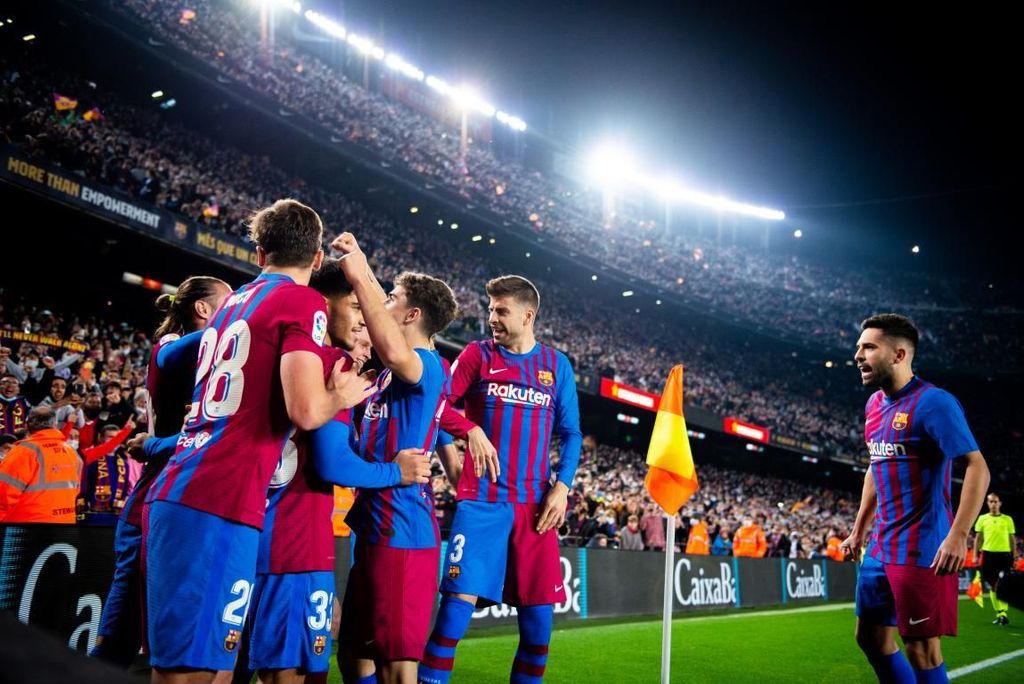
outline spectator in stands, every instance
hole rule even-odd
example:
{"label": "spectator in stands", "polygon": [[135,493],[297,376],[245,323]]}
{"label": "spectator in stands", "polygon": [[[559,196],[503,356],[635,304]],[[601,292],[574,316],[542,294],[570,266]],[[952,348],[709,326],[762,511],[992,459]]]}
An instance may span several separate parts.
{"label": "spectator in stands", "polygon": [[767,543],[763,529],[748,516],[743,519],[742,526],[736,532],[733,539],[733,555],[737,557],[746,557],[761,558],[765,556],[767,551]]}
{"label": "spectator in stands", "polygon": [[26,419],[28,437],[15,445],[0,464],[0,523],[50,523],[75,524],[75,504],[81,480],[82,463],[76,451],[67,444],[62,433],[56,427],[54,410],[49,407],[38,407],[31,410]]}
{"label": "spectator in stands", "polygon": [[728,531],[723,528],[716,537],[712,545],[711,551],[712,555],[719,556],[727,556],[732,554],[732,543],[729,537]]}
{"label": "spectator in stands", "polygon": [[643,516],[640,521],[640,528],[643,533],[645,548],[650,550],[661,551],[665,550],[665,526],[664,521],[659,509],[653,503],[647,506]]}
{"label": "spectator in stands", "polygon": [[134,415],[134,408],[124,398],[122,392],[122,384],[118,381],[108,381],[104,386],[104,397],[102,403],[102,410],[98,417],[105,423],[113,423],[117,425],[121,425]]}
{"label": "spectator in stands", "polygon": [[[837,562],[843,562],[845,559],[845,555],[840,548],[842,541],[838,536],[834,529],[829,529],[825,546],[825,556]],[[970,545],[967,546],[970,550]]]}
{"label": "spectator in stands", "polygon": [[632,551],[641,551],[645,549],[642,535],[639,529],[639,518],[635,513],[629,515],[625,525],[620,534],[620,543],[619,548]]}
{"label": "spectator in stands", "polygon": [[[84,505],[84,513],[95,513],[119,514],[134,483],[130,481],[128,455],[122,443],[118,442],[113,449],[108,449],[106,453],[91,460],[81,478],[81,493]],[[112,444],[123,430],[116,425],[105,425],[101,433],[101,444],[93,449],[99,449]]]}
{"label": "spectator in stands", "polygon": [[25,430],[27,418],[31,408],[30,402],[21,392],[21,383],[17,376],[9,372],[0,377],[0,434],[18,435]]}

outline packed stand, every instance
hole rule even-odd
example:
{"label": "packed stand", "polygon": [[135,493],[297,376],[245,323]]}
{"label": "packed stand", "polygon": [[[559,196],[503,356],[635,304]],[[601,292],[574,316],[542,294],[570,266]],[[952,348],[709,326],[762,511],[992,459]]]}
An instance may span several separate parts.
{"label": "packed stand", "polygon": [[[665,226],[628,208],[609,215],[599,194],[498,158],[484,141],[471,144],[464,159],[454,128],[349,80],[345,75],[287,40],[286,31],[278,31],[278,43],[271,52],[262,49],[256,17],[247,14],[242,3],[208,0],[193,3],[196,18],[183,23],[178,5],[135,0],[116,5],[164,39],[210,64],[230,78],[302,114],[337,136],[372,150],[388,161],[437,183],[475,205],[487,207],[515,225],[589,255],[715,312],[803,340],[846,349],[857,336],[855,321],[879,309],[907,311],[921,327],[933,363],[965,363],[964,351],[977,347],[981,329],[986,349],[1020,361],[1018,340],[1024,329],[1024,314],[1016,304],[1019,293],[987,289],[985,284],[950,277],[943,282],[910,273],[838,270],[797,259],[737,246],[721,246]],[[883,301],[876,296],[878,282],[886,282]]]}

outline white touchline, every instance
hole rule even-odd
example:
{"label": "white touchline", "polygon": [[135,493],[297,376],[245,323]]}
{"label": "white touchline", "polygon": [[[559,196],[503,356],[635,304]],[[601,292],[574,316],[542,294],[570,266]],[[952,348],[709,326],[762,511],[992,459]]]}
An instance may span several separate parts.
{"label": "white touchline", "polygon": [[1003,663],[1016,658],[1024,656],[1024,649],[1020,649],[1015,651],[1010,652],[950,671],[948,675],[949,680],[965,676]]}

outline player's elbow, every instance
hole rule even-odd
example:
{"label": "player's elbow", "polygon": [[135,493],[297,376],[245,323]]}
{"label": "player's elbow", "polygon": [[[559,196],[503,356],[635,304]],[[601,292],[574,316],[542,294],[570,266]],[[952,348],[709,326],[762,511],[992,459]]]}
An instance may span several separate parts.
{"label": "player's elbow", "polygon": [[304,431],[310,431],[320,427],[325,421],[318,408],[310,401],[300,400],[288,406],[288,414],[289,418],[295,427]]}

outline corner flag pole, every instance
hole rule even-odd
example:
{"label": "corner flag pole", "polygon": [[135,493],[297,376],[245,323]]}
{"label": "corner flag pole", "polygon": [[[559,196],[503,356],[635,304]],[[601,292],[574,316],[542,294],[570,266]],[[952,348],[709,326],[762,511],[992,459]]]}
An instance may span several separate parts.
{"label": "corner flag pole", "polygon": [[670,679],[671,643],[673,595],[674,547],[676,515],[669,515],[667,524],[665,556],[664,589],[663,607],[662,638],[661,684],[669,684]]}
{"label": "corner flag pole", "polygon": [[673,601],[675,518],[682,506],[697,490],[699,486],[691,451],[683,411],[683,366],[677,365],[669,373],[658,407],[647,458],[649,468],[644,485],[652,498],[668,516],[666,536],[662,641],[661,683],[666,684],[670,681],[671,643],[671,624]]}

